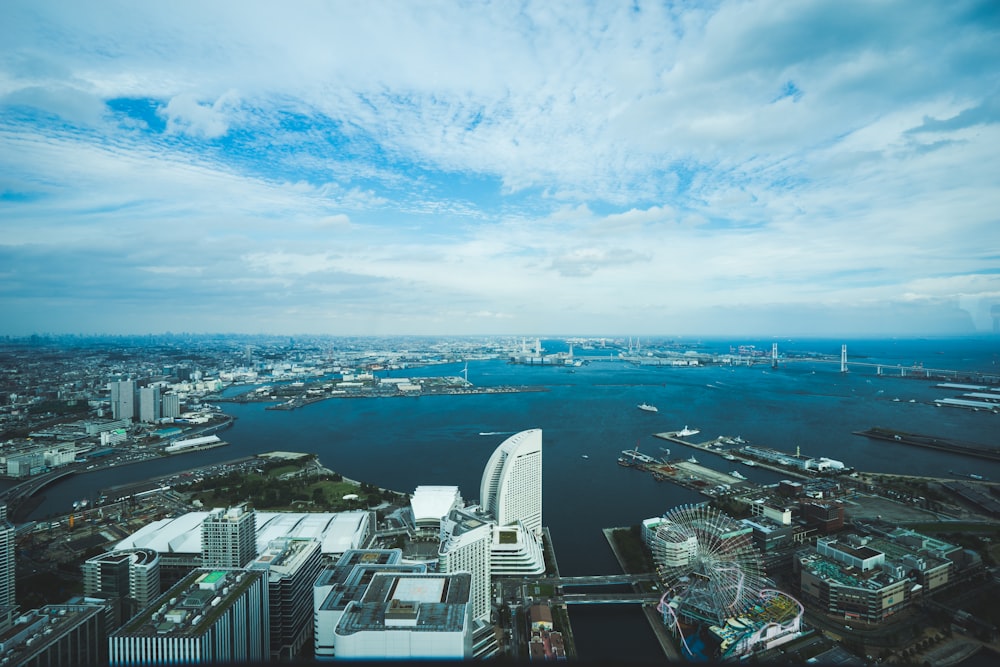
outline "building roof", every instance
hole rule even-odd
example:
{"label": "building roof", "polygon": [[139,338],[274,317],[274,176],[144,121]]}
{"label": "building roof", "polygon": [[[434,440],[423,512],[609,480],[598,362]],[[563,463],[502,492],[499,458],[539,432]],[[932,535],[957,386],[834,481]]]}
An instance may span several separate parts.
{"label": "building roof", "polygon": [[[360,542],[365,532],[364,528],[371,518],[368,511],[353,511],[337,513],[289,513],[257,512],[256,520],[257,540],[257,553],[263,552],[271,541],[283,537],[315,538],[321,542],[321,549],[324,554],[339,554],[361,546]],[[209,514],[208,510],[188,513],[172,519],[164,519],[147,525],[118,544],[115,549],[148,548],[161,553],[177,553],[198,554],[202,553],[201,529],[202,523]]]}
{"label": "building roof", "polygon": [[462,505],[458,486],[417,486],[410,503],[416,523],[427,520],[438,520],[447,515],[453,507]]}

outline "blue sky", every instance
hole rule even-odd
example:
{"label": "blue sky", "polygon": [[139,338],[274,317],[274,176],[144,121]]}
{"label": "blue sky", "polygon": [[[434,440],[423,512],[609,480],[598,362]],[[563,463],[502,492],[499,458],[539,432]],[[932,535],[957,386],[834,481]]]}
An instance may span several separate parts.
{"label": "blue sky", "polygon": [[996,2],[828,1],[648,2],[187,2],[161,3],[6,0],[0,11],[0,334],[198,332],[373,334],[479,334],[854,335],[967,333],[992,329],[990,308],[1000,302],[1000,15]]}

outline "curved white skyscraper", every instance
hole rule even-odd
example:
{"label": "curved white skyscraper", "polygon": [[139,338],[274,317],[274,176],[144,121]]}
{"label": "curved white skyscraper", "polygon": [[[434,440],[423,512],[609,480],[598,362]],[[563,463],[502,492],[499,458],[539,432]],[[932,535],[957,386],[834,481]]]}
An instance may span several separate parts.
{"label": "curved white skyscraper", "polygon": [[542,429],[532,429],[517,433],[504,441],[492,454],[484,471],[481,486],[481,506],[483,511],[493,516],[499,526],[507,526],[521,520],[529,531],[539,533],[542,527]]}

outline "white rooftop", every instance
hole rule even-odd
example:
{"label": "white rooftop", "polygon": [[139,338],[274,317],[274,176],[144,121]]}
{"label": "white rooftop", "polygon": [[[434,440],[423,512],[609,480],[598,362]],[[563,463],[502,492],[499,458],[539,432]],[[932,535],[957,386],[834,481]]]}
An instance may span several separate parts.
{"label": "white rooftop", "polygon": [[[257,554],[264,552],[271,541],[281,537],[315,538],[321,542],[323,554],[340,554],[352,548],[362,548],[370,515],[367,511],[360,510],[340,513],[288,513],[256,512],[257,540]],[[119,543],[115,549],[144,548],[152,549],[160,553],[202,553],[201,526],[209,511],[189,512],[174,519],[165,519],[149,524]]]}

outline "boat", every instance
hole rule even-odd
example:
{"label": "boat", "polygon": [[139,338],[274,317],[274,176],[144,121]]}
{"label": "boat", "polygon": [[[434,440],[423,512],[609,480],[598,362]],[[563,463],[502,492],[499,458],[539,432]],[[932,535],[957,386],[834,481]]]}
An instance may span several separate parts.
{"label": "boat", "polygon": [[589,456],[585,454],[580,457],[584,459],[589,459]]}
{"label": "boat", "polygon": [[730,461],[734,461],[738,460],[737,457],[731,454],[724,455],[724,459]]}
{"label": "boat", "polygon": [[654,413],[658,412],[658,408],[652,405],[646,403],[642,403],[637,406],[640,410]]}
{"label": "boat", "polygon": [[746,480],[747,478],[743,475],[737,471],[732,471],[729,473],[733,478],[741,480]]}
{"label": "boat", "polygon": [[686,460],[690,463],[696,464],[698,463],[697,459],[693,456],[692,456]]}
{"label": "boat", "polygon": [[695,435],[700,433],[700,429],[691,429],[686,425],[682,430],[677,432],[677,437],[682,437]]}
{"label": "boat", "polygon": [[751,460],[744,460],[743,463],[744,465],[752,467],[757,465],[755,462]]}

